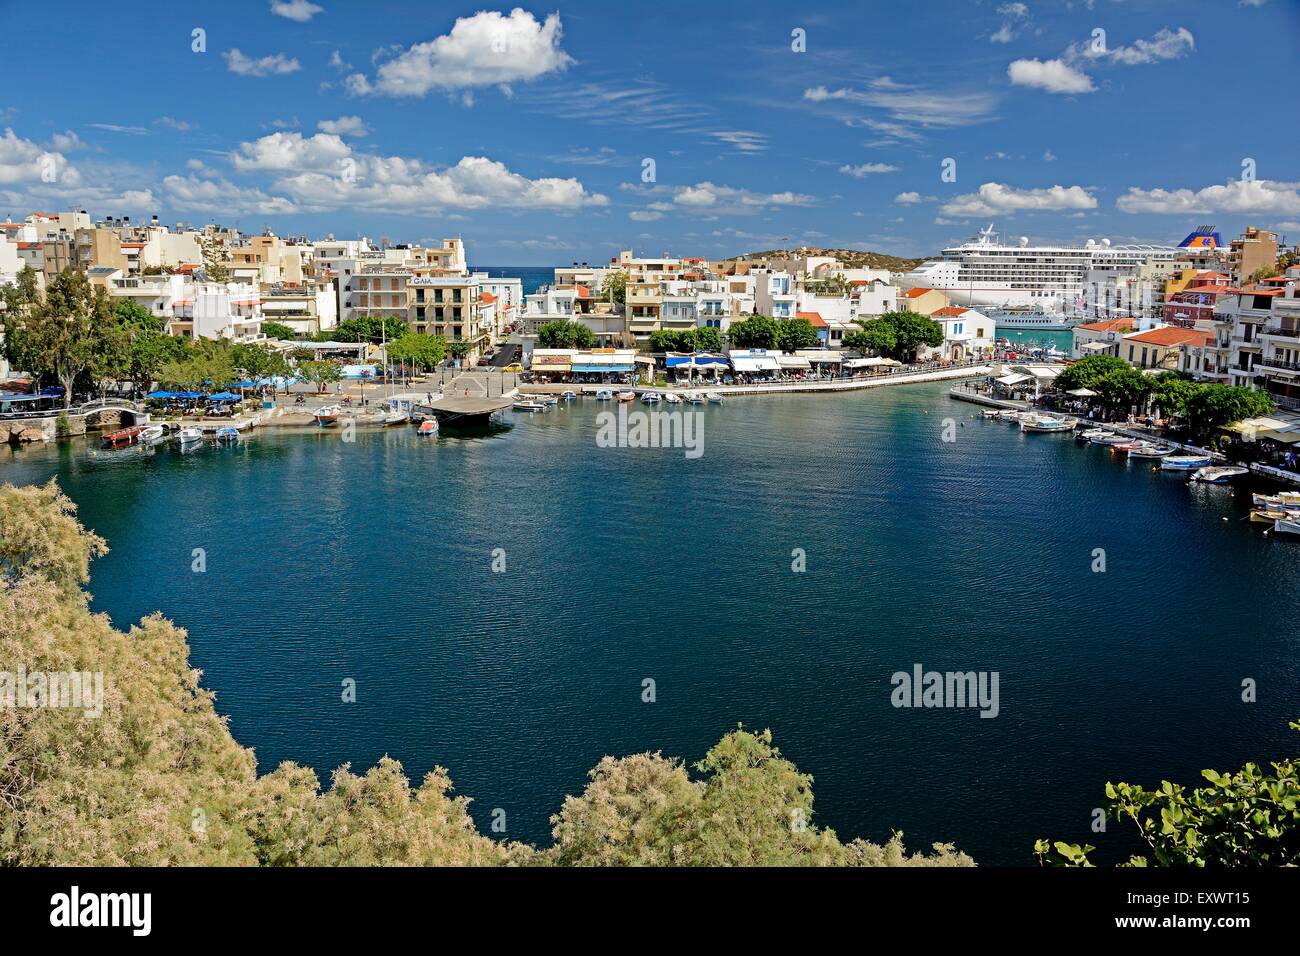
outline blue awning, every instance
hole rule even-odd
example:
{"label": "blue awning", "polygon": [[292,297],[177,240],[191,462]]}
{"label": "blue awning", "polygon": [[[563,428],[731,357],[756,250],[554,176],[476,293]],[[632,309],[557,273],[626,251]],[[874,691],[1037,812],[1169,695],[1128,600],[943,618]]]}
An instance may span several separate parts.
{"label": "blue awning", "polygon": [[692,364],[693,360],[691,356],[666,356],[666,366],[670,368],[679,366]]}
{"label": "blue awning", "polygon": [[0,394],[0,402],[10,403],[15,402],[29,402],[52,398],[57,396],[27,394],[23,393],[17,393],[13,394]]}
{"label": "blue awning", "polygon": [[590,372],[594,373],[609,372],[630,372],[634,371],[634,366],[630,365],[573,365],[570,371],[577,372]]}
{"label": "blue awning", "polygon": [[229,392],[221,392],[207,396],[209,401],[225,402],[230,401],[236,401],[240,400],[240,396]]}

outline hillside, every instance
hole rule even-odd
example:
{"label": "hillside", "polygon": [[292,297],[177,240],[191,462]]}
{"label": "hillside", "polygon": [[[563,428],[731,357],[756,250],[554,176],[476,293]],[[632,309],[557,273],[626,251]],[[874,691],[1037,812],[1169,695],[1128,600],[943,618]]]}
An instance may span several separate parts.
{"label": "hillside", "polygon": [[754,252],[734,257],[730,261],[741,258],[760,259],[787,258],[805,256],[833,256],[848,268],[867,268],[886,269],[897,272],[907,272],[920,264],[925,260],[899,257],[875,252],[838,248],[805,247],[801,249],[785,250],[778,249]]}

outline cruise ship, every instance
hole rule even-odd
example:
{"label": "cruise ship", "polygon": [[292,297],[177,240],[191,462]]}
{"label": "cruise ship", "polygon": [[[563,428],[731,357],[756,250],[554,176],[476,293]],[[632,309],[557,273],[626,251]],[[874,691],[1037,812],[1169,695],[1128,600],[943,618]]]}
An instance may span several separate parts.
{"label": "cruise ship", "polygon": [[991,224],[970,241],[944,250],[940,259],[928,261],[897,279],[901,288],[931,288],[943,291],[954,304],[999,313],[998,325],[1040,329],[1067,328],[1073,323],[1066,316],[1081,306],[1084,274],[1092,268],[1120,269],[1138,266],[1148,261],[1173,261],[1181,249],[1191,246],[1200,249],[1221,245],[1218,234],[1204,229],[1195,230],[1180,246],[1112,245],[1108,239],[1090,240],[1083,246],[1030,246],[1028,238],[1021,237],[1016,245],[1002,244]]}

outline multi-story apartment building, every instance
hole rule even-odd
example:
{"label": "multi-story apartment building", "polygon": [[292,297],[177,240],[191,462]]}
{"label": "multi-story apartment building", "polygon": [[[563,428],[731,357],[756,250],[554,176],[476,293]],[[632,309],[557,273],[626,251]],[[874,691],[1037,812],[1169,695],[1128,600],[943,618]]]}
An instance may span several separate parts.
{"label": "multi-story apartment building", "polygon": [[1273,270],[1276,264],[1278,255],[1278,236],[1274,233],[1251,226],[1244,231],[1241,236],[1230,243],[1229,252],[1229,264],[1239,283],[1245,283],[1261,270]]}

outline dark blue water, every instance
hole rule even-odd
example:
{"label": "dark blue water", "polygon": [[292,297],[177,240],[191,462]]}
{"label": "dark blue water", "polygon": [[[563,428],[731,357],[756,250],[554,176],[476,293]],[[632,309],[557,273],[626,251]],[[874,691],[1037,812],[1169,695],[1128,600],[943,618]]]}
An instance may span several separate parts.
{"label": "dark blue water", "polygon": [[554,267],[518,266],[473,266],[470,271],[481,272],[487,272],[491,277],[520,278],[524,296],[533,293],[542,285],[549,284],[554,281]]}
{"label": "dark blue water", "polygon": [[[443,764],[485,831],[494,807],[506,809],[510,837],[546,842],[550,817],[603,755],[657,750],[695,760],[735,723],[772,728],[781,749],[815,780],[817,819],[842,836],[885,840],[897,828],[914,848],[949,839],[984,863],[1029,864],[1035,836],[1092,842],[1112,858],[1133,849],[1126,836],[1088,832],[1105,780],[1199,782],[1199,770],[1296,753],[1286,721],[1300,715],[1299,543],[1264,536],[1243,520],[1249,501],[1225,487],[1195,487],[1054,435],[1025,435],[948,398],[942,386],[910,386],[839,395],[747,398],[705,408],[704,456],[688,461],[680,450],[597,448],[593,402],[527,418],[490,437],[424,441],[401,429],[361,433],[352,445],[332,435],[260,432],[240,448],[91,457],[85,444],[0,453],[0,480],[21,483],[57,477],[113,551],[93,566],[94,605],[123,627],[156,608],[189,630],[194,659],[239,741],[254,747],[264,770],[290,758],[327,772],[344,761],[365,769],[385,753],[401,759],[414,779]],[[890,675],[918,663],[936,669],[998,671],[1001,714],[982,720],[974,710],[892,708]],[[1258,682],[1258,703],[1241,703],[1242,678]],[[357,680],[358,702],[341,703],[340,681]],[[206,549],[207,573],[191,573],[192,549]],[[806,550],[807,572],[791,572],[792,549]],[[642,703],[642,679],[656,681],[657,702]],[[1091,572],[1095,548],[1106,549],[1106,573]],[[945,417],[957,423],[955,443],[940,441]],[[490,570],[496,548],[505,549],[505,573]]]}

